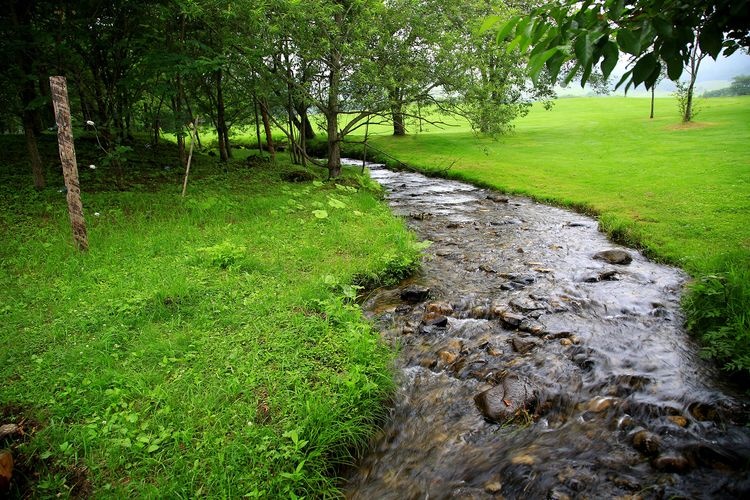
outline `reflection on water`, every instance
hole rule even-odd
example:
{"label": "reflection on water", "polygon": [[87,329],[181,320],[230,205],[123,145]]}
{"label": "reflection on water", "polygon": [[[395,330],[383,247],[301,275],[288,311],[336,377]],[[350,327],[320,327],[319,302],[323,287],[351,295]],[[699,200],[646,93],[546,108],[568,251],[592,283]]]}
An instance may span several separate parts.
{"label": "reflection on water", "polygon": [[[683,331],[678,299],[686,277],[680,270],[651,263],[635,251],[608,242],[592,219],[520,198],[506,197],[462,183],[387,170],[371,164],[372,176],[387,188],[392,211],[405,217],[420,237],[433,242],[426,254],[422,272],[397,289],[376,291],[363,305],[388,341],[399,347],[400,386],[393,403],[391,418],[349,481],[346,494],[352,498],[598,498],[633,496],[647,498],[688,497],[746,497],[750,490],[750,435],[746,402],[716,381],[716,373],[697,356],[697,348]],[[633,260],[626,265],[593,257],[607,249],[623,249]]]}

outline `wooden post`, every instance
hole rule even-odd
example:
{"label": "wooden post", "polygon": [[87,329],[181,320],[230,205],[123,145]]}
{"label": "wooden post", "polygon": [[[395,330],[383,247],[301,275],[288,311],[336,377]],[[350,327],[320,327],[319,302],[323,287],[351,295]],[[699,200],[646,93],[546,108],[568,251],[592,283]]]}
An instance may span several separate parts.
{"label": "wooden post", "polygon": [[185,197],[188,182],[188,178],[189,174],[195,139],[197,135],[198,116],[194,121],[191,125],[190,134],[191,141],[189,151],[183,185],[182,197]]}
{"label": "wooden post", "polygon": [[65,76],[50,76],[51,91],[57,126],[59,151],[67,193],[67,202],[73,235],[76,245],[80,251],[88,250],[87,232],[85,223],[80,195],[80,189],[72,129],[66,80]]}

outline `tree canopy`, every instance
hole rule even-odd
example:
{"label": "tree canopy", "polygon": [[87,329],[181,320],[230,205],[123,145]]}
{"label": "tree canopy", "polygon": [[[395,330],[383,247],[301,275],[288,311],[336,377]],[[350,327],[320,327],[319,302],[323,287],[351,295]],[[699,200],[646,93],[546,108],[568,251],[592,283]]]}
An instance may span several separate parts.
{"label": "tree canopy", "polygon": [[617,63],[621,52],[633,56],[632,66],[622,77],[618,85],[626,84],[626,88],[643,84],[649,89],[655,84],[664,65],[671,80],[679,79],[696,45],[705,53],[716,59],[720,54],[729,55],[740,49],[750,47],[750,0],[715,0],[711,1],[687,0],[636,0],[632,2],[621,0],[565,0],[547,3],[505,21],[500,17],[486,19],[484,29],[497,28],[497,40],[531,50],[529,66],[535,80],[545,68],[555,79],[560,74],[566,61],[574,61],[575,65],[564,74],[567,82],[579,77],[583,86],[596,67],[607,77],[611,74]]}

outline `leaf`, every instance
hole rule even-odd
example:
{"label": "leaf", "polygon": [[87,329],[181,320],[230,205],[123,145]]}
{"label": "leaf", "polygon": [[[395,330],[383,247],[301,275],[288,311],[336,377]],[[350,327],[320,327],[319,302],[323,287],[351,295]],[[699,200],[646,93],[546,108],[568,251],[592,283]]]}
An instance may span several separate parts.
{"label": "leaf", "polygon": [[600,66],[602,73],[605,78],[609,77],[616,65],[619,57],[619,50],[617,45],[614,41],[608,40],[603,48],[603,59]]}
{"label": "leaf", "polygon": [[699,46],[702,51],[710,55],[713,59],[717,58],[721,50],[723,42],[723,35],[722,30],[718,28],[715,24],[711,23],[706,25],[701,31],[698,36]]}
{"label": "leaf", "polygon": [[328,203],[328,205],[332,207],[333,208],[337,208],[339,209],[347,207],[345,206],[347,205],[343,202],[334,198],[329,198]]}
{"label": "leaf", "polygon": [[541,70],[542,66],[544,66],[548,60],[560,51],[562,49],[559,47],[554,47],[542,53],[532,57],[529,61],[529,72],[534,83],[537,83],[537,79]]}
{"label": "leaf", "polygon": [[632,83],[636,86],[647,80],[657,66],[657,62],[653,52],[650,52],[639,59],[633,69],[633,74]]}
{"label": "leaf", "polygon": [[312,212],[315,217],[319,219],[323,219],[327,218],[329,214],[326,210],[313,210]]}
{"label": "leaf", "polygon": [[492,15],[485,18],[485,19],[479,29],[479,34],[483,34],[492,28],[500,22],[501,17],[497,15]]}
{"label": "leaf", "polygon": [[629,71],[625,72],[617,84],[616,83],[615,89],[617,89],[625,82],[630,79],[630,78],[632,74],[632,70],[627,70]]}
{"label": "leaf", "polygon": [[633,31],[626,29],[621,29],[617,31],[616,39],[618,44],[621,50],[625,52],[633,55],[637,55],[640,51],[640,46],[639,37],[635,35]]}
{"label": "leaf", "polygon": [[517,25],[520,19],[520,16],[513,16],[503,25],[500,28],[495,39],[499,42],[505,40],[505,39]]}
{"label": "leaf", "polygon": [[683,69],[683,62],[678,53],[676,55],[670,58],[666,59],[667,67],[667,72],[669,79],[673,81],[677,81],[680,77],[682,73]]}
{"label": "leaf", "polygon": [[159,449],[159,445],[157,444],[152,444],[147,448],[146,452],[148,453],[152,453]]}
{"label": "leaf", "polygon": [[323,186],[323,182],[321,181],[316,180],[311,183],[316,187],[320,187]]}
{"label": "leaf", "polygon": [[579,63],[584,67],[589,66],[593,53],[593,45],[591,36],[589,32],[583,32],[576,40],[574,46],[574,50]]}

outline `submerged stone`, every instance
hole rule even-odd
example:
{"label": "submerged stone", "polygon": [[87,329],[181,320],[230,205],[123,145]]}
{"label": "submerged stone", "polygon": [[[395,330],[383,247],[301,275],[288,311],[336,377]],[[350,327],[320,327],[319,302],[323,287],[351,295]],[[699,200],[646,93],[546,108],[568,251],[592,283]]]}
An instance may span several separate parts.
{"label": "submerged stone", "polygon": [[424,286],[416,285],[411,285],[401,290],[400,295],[401,300],[414,303],[421,302],[427,299],[430,293],[430,288]]}
{"label": "submerged stone", "polygon": [[516,375],[508,375],[496,386],[478,394],[474,398],[475,403],[485,419],[495,423],[503,423],[513,419],[526,411],[530,411],[536,400],[535,390],[528,380]]}
{"label": "submerged stone", "polygon": [[603,260],[611,264],[624,265],[630,264],[632,262],[632,258],[630,254],[624,250],[616,249],[609,249],[596,253],[593,257],[594,259]]}

